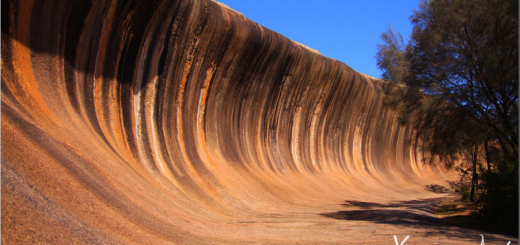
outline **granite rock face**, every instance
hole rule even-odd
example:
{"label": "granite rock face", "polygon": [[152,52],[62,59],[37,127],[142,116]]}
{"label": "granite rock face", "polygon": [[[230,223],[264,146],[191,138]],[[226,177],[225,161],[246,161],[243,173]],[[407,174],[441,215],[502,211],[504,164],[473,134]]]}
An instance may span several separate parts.
{"label": "granite rock face", "polygon": [[[332,211],[346,200],[370,200],[376,202],[411,199],[425,194],[424,185],[434,183],[441,184],[455,176],[441,167],[425,165],[414,143],[412,129],[398,125],[396,114],[383,107],[381,82],[356,72],[343,63],[324,57],[317,52],[263,27],[221,4],[207,0],[146,0],[125,1],[14,0],[2,2],[2,82],[1,86],[2,220],[2,242],[7,244],[42,242],[68,244],[72,243],[101,244],[223,243],[342,242],[347,231],[338,228],[334,219],[323,217],[320,212]],[[361,230],[358,241],[364,239]]]}

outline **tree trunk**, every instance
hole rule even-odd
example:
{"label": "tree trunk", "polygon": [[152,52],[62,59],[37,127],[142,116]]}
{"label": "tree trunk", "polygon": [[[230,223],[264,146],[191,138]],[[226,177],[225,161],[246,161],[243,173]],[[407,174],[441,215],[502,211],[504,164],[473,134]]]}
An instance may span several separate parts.
{"label": "tree trunk", "polygon": [[488,145],[489,143],[487,139],[484,143],[485,149],[485,153],[487,166],[487,170],[490,171],[491,171],[489,155],[489,145]]}
{"label": "tree trunk", "polygon": [[475,147],[474,147],[472,163],[473,164],[472,169],[472,183],[470,197],[470,201],[474,202],[475,200],[475,193],[477,186],[478,177],[477,172],[478,148],[478,144],[475,143]]}

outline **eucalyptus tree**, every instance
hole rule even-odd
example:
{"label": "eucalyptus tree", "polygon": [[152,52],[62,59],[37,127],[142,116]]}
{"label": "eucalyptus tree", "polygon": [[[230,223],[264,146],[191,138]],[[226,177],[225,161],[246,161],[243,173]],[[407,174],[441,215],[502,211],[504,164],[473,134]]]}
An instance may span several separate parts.
{"label": "eucalyptus tree", "polygon": [[[518,0],[432,0],[423,2],[410,18],[413,26],[413,31],[408,41],[404,42],[402,36],[390,28],[382,34],[383,44],[378,45],[377,62],[387,83],[385,89],[385,104],[397,110],[400,114],[402,123],[412,123],[425,148],[432,156],[437,156],[449,164],[465,151],[473,152],[473,179],[478,178],[475,166],[479,160],[478,151],[485,151],[485,160],[488,166],[486,188],[488,200],[498,183],[491,184],[496,178],[491,174],[507,174],[514,180],[510,181],[502,180],[510,186],[517,184],[510,191],[516,191],[511,200],[518,202],[518,174],[511,175],[518,168]],[[500,154],[489,154],[491,145]]]}

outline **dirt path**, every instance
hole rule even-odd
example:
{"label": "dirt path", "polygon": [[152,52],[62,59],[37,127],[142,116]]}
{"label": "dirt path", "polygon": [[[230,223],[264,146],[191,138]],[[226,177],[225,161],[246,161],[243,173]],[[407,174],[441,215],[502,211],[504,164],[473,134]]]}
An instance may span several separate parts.
{"label": "dirt path", "polygon": [[518,238],[505,235],[495,234],[486,230],[486,225],[479,223],[475,217],[471,215],[472,210],[469,203],[462,202],[457,194],[450,190],[449,192],[436,193],[428,197],[415,200],[397,201],[386,203],[367,202],[352,200],[346,200],[339,211],[322,213],[321,216],[333,219],[344,225],[351,227],[353,233],[359,232],[367,234],[367,244],[384,243],[387,239],[389,244],[393,244],[393,235],[397,235],[399,243],[409,236],[405,244],[481,244],[483,234],[486,244],[507,244],[510,240],[512,244],[518,244]]}

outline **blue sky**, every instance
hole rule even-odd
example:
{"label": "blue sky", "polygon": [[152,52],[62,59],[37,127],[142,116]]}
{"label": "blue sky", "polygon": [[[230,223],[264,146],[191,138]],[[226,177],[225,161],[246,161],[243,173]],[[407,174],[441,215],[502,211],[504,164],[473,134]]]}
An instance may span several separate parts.
{"label": "blue sky", "polygon": [[323,55],[343,62],[357,71],[371,76],[380,78],[382,73],[376,66],[375,56],[377,51],[376,45],[382,43],[380,35],[391,24],[394,30],[400,31],[406,41],[412,30],[409,16],[413,15],[413,10],[419,8],[420,0],[320,0],[216,0],[225,4],[263,26],[311,48],[316,49]]}

